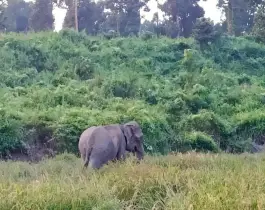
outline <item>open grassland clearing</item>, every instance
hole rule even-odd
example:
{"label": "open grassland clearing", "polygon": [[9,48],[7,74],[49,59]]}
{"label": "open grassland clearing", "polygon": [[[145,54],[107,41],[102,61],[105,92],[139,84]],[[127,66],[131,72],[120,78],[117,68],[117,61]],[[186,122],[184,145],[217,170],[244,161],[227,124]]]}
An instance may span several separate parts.
{"label": "open grassland clearing", "polygon": [[115,210],[122,209],[186,209],[265,209],[265,156],[244,154],[240,155],[219,154],[215,155],[209,154],[189,153],[185,155],[181,154],[155,157],[147,156],[141,164],[135,164],[133,158],[129,158],[123,163],[110,164],[97,171],[86,170],[82,172],[82,165],[80,159],[70,154],[64,154],[57,156],[53,159],[48,159],[36,164],[31,164],[24,162],[0,162],[0,169],[1,173],[0,180],[0,209],[4,210],[17,209],[104,209],[111,209]]}

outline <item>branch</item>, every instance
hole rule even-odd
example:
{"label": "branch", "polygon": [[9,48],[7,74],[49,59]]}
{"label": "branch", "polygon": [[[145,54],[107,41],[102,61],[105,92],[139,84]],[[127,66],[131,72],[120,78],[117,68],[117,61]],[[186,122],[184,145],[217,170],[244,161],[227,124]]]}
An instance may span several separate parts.
{"label": "branch", "polygon": [[61,8],[62,9],[68,9],[68,5],[67,7],[65,0],[52,0],[54,5],[57,7]]}

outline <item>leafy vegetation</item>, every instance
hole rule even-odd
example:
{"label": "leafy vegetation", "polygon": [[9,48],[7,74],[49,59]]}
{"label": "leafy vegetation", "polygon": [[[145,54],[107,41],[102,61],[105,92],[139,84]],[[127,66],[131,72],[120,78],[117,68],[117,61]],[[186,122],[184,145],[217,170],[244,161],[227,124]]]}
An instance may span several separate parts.
{"label": "leafy vegetation", "polygon": [[199,151],[219,151],[238,152],[251,151],[251,146],[253,142],[263,145],[264,125],[264,94],[265,46],[244,38],[221,37],[202,51],[194,39],[144,38],[118,38],[92,37],[69,30],[65,30],[58,33],[34,33],[26,35],[11,34],[3,35],[0,41],[0,87],[0,105],[1,123],[0,152],[3,156],[18,150],[27,150],[28,145],[37,144],[47,145],[50,141],[59,153],[64,151],[77,153],[77,143],[81,132],[89,126],[112,123],[121,123],[131,120],[136,120],[141,124],[145,137],[145,150],[150,153],[167,153],[171,151],[178,151],[183,152],[192,149]]}

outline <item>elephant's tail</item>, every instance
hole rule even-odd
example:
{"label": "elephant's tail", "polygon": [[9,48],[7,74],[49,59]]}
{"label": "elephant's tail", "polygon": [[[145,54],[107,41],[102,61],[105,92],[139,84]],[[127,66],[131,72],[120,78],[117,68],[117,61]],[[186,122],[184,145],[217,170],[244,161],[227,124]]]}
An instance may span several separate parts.
{"label": "elephant's tail", "polygon": [[84,166],[87,167],[89,163],[90,158],[92,151],[92,147],[89,147],[86,152],[85,157],[85,161]]}

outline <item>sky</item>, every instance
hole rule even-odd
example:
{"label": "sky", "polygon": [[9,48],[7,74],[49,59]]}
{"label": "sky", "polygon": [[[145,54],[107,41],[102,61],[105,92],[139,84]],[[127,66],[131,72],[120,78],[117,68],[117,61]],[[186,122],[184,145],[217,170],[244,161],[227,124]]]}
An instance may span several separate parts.
{"label": "sky", "polygon": [[[209,17],[210,18],[216,23],[220,21],[222,17],[221,11],[216,8],[217,0],[207,0],[207,2],[205,2],[201,0],[201,1],[199,4],[204,8],[205,12],[205,17]],[[53,13],[55,17],[55,30],[58,31],[62,28],[62,25],[66,11],[62,9],[56,8],[55,8],[53,12]],[[150,0],[149,5],[151,10],[149,13],[145,13],[141,14],[144,15],[146,20],[151,20],[153,16],[153,13],[157,11],[156,2],[155,0]],[[165,0],[159,0],[160,4],[161,3]],[[160,12],[160,17],[162,17]],[[32,0],[28,0],[26,1],[30,1]]]}

